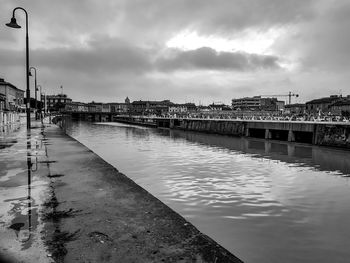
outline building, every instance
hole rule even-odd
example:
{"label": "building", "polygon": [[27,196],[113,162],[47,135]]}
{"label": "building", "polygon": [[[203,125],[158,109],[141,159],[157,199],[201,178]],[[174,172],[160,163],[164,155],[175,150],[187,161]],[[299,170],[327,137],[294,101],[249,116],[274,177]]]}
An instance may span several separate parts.
{"label": "building", "polygon": [[23,109],[24,110],[25,109],[24,100],[24,91],[20,89],[19,89],[12,84],[8,82],[7,82],[2,78],[0,78],[0,110],[13,111],[19,111]]}
{"label": "building", "polygon": [[236,99],[232,99],[232,108],[235,110],[244,110],[248,109],[250,110],[254,110],[258,109],[261,105],[260,101],[261,97],[259,96],[255,96],[253,97],[247,97]]}
{"label": "building", "polygon": [[208,106],[200,105],[197,107],[197,111],[200,113],[209,113],[211,110],[212,109]]}
{"label": "building", "polygon": [[4,94],[0,93],[0,111],[4,111],[5,107],[6,100],[6,96]]}
{"label": "building", "polygon": [[276,104],[276,110],[279,111],[284,111],[285,107],[285,102],[283,101],[278,101],[277,99]]}
{"label": "building", "polygon": [[344,99],[344,100],[337,101],[330,105],[330,112],[335,115],[337,115],[350,116],[350,96],[348,96],[348,99]]}
{"label": "building", "polygon": [[263,98],[260,96],[255,96],[253,97],[247,97],[236,99],[232,99],[232,109],[235,110],[245,110],[258,111],[262,110],[269,111],[276,111],[280,110],[284,108],[284,102],[282,101],[278,101],[277,98]]}
{"label": "building", "polygon": [[306,109],[306,104],[289,104],[284,106],[285,110],[284,112],[287,114],[295,114],[297,115],[304,114]]}
{"label": "building", "polygon": [[127,96],[124,103],[108,103],[110,106],[110,111],[113,113],[124,114],[129,113],[130,105],[130,100]]}
{"label": "building", "polygon": [[232,110],[229,106],[222,103],[218,104],[213,103],[209,105],[209,107],[211,110],[212,111],[228,111]]}
{"label": "building", "polygon": [[109,104],[107,104],[103,103],[102,106],[102,112],[109,112],[107,113],[111,112],[111,108]]}
{"label": "building", "polygon": [[102,112],[103,110],[103,103],[96,102],[92,101],[91,103],[88,103],[88,107],[89,111],[94,112]]}
{"label": "building", "polygon": [[108,104],[110,108],[110,112],[114,113],[125,114],[128,112],[128,105],[124,103],[108,103]]}
{"label": "building", "polygon": [[196,105],[193,103],[186,103],[182,104],[174,104],[170,106],[169,107],[168,111],[170,112],[168,113],[184,113],[195,112],[197,109]]}
{"label": "building", "polygon": [[60,94],[56,95],[47,95],[46,98],[47,107],[50,112],[57,111],[58,111],[63,108],[65,108],[65,105],[72,102],[72,98],[71,100],[66,94]]}
{"label": "building", "polygon": [[169,107],[173,106],[175,104],[169,101],[171,100],[155,101],[146,101],[138,100],[140,101],[135,101],[131,103],[131,113],[135,115],[143,115],[154,114],[158,115],[167,114],[169,111]]}
{"label": "building", "polygon": [[329,113],[330,111],[330,106],[335,102],[343,100],[342,96],[334,95],[329,96],[331,97],[327,97],[316,99],[306,102],[306,111],[309,113],[315,114],[322,113]]}
{"label": "building", "polygon": [[88,110],[88,112],[96,112],[97,110],[95,109],[97,109],[96,105],[92,104],[87,104]]}
{"label": "building", "polygon": [[87,104],[80,102],[69,102],[65,104],[65,111],[70,112],[88,112],[88,108]]}

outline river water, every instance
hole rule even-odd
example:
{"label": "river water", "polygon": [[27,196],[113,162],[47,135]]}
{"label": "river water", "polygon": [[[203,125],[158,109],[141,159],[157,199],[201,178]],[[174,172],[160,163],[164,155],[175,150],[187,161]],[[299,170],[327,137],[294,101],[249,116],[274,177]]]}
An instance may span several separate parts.
{"label": "river water", "polygon": [[307,262],[350,262],[350,151],[300,144],[268,141],[257,139],[233,137],[163,129],[165,130],[115,123],[94,123],[75,122],[67,129],[67,133],[85,145],[195,225],[199,230],[211,237],[245,262],[260,263],[282,262],[286,263]]}

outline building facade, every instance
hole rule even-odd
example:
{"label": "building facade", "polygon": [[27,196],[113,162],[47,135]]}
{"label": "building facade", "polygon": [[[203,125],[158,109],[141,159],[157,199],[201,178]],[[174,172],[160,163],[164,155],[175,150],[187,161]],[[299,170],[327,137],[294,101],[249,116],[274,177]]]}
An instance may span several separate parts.
{"label": "building facade", "polygon": [[350,97],[349,99],[345,99],[341,101],[338,101],[330,105],[330,112],[335,115],[337,115],[350,116]]}
{"label": "building facade", "polygon": [[306,102],[306,111],[311,114],[328,113],[329,113],[331,109],[330,108],[332,104],[338,101],[342,101],[342,97],[337,95],[332,95],[329,97],[327,97],[316,99]]}
{"label": "building facade", "polygon": [[0,81],[0,110],[7,111],[18,111],[23,110],[25,109],[24,100],[24,91],[20,89],[19,89],[12,84],[8,82],[1,78]]}
{"label": "building facade", "polygon": [[68,112],[88,112],[88,108],[87,104],[80,102],[69,102],[65,104],[65,106],[64,110]]}
{"label": "building facade", "polygon": [[289,104],[284,106],[285,108],[285,113],[288,114],[294,114],[298,115],[300,114],[304,114],[306,110],[306,104]]}
{"label": "building facade", "polygon": [[169,107],[168,112],[171,113],[184,113],[195,112],[197,109],[196,105],[193,103],[185,103],[183,104],[174,104],[170,106]]}
{"label": "building facade", "polygon": [[59,111],[61,110],[59,109],[64,109],[66,104],[72,102],[72,98],[71,100],[66,94],[60,94],[56,95],[47,95],[46,98],[47,108],[50,112]]}
{"label": "building facade", "polygon": [[247,97],[236,99],[232,99],[232,109],[235,110],[245,110],[258,111],[262,110],[269,111],[276,111],[280,110],[284,108],[284,102],[282,101],[278,101],[277,98],[263,98],[260,96],[255,96],[253,97]]}
{"label": "building facade", "polygon": [[103,103],[96,102],[92,101],[93,102],[89,103],[88,104],[89,111],[94,112],[102,112],[103,110]]}
{"label": "building facade", "polygon": [[167,114],[169,111],[169,107],[173,106],[175,104],[168,100],[158,101],[146,101],[138,100],[140,101],[135,101],[131,103],[131,113],[135,115],[151,115],[153,114],[158,115]]}
{"label": "building facade", "polygon": [[110,111],[113,113],[125,114],[128,113],[129,105],[131,104],[121,103],[108,103],[110,106]]}

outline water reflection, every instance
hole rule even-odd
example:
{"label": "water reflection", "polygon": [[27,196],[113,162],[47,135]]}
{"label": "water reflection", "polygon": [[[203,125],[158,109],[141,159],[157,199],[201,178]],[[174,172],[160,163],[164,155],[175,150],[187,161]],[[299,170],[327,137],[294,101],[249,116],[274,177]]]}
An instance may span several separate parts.
{"label": "water reflection", "polygon": [[169,136],[172,138],[185,138],[189,141],[208,145],[215,147],[237,151],[245,153],[252,154],[257,158],[267,158],[301,166],[309,166],[321,171],[334,171],[345,176],[350,176],[350,161],[349,163],[350,152],[339,149],[315,146],[310,145],[284,142],[276,142],[250,138],[238,138],[226,136],[220,136],[204,134],[189,132],[185,133],[177,130],[162,130],[156,132],[163,136]]}
{"label": "water reflection", "polygon": [[[26,249],[30,247],[32,242],[31,240],[32,234],[32,203],[33,201],[31,197],[31,181],[32,163],[31,136],[30,131],[27,131],[26,143],[27,151],[26,157],[27,169],[27,195],[26,199],[22,198],[18,198],[14,200],[4,200],[7,202],[11,201],[15,201],[12,209],[10,210],[16,215],[12,220],[11,224],[9,228],[14,230],[17,238],[22,244],[22,249]],[[27,205],[27,217],[21,213],[25,210],[22,206],[24,201]]]}
{"label": "water reflection", "polygon": [[[33,233],[36,229],[38,223],[37,206],[33,197],[32,196],[32,173],[37,170],[37,161],[38,157],[39,143],[35,139],[35,151],[32,147],[32,139],[31,131],[27,131],[26,136],[26,163],[27,167],[26,172],[26,197],[21,197],[9,199],[5,199],[4,202],[9,202],[12,204],[12,208],[9,211],[9,215],[13,215],[11,221],[9,228],[15,232],[16,239],[21,243],[21,249],[25,250],[31,247],[33,243]],[[14,173],[13,178],[10,176],[1,178],[2,181],[9,182],[15,180],[17,176],[21,177],[25,174],[18,171]],[[16,187],[20,188],[25,186],[11,183],[7,185],[10,187]]]}
{"label": "water reflection", "polygon": [[238,138],[172,130],[159,130],[119,124],[100,124],[76,123],[66,131],[87,146],[154,195],[195,224],[199,229],[212,237],[235,254],[247,262],[345,262],[349,255],[347,244],[350,230],[347,226],[350,219],[350,189],[348,180],[344,177],[349,175],[349,166],[350,152],[328,148],[317,147],[304,144],[281,143],[256,139]]}

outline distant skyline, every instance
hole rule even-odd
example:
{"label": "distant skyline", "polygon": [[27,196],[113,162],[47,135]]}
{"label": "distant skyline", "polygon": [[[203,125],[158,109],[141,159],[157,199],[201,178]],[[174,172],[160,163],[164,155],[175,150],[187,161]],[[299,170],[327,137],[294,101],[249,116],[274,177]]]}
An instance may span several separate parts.
{"label": "distant skyline", "polygon": [[[48,94],[59,94],[63,85],[63,91],[75,101],[122,102],[127,96],[132,100],[170,100],[177,103],[192,102],[206,104],[217,102],[229,104],[233,98],[247,97],[259,95],[296,93],[301,96],[292,99],[293,104],[331,95],[349,95],[350,65],[350,2],[346,0],[187,0],[136,0],[75,1],[67,0],[54,1],[40,0],[23,1],[15,0],[2,0],[0,12],[0,77],[25,91],[25,15],[19,11],[15,16],[22,29],[16,30],[5,27],[12,15],[13,8],[20,6],[26,9],[29,15],[30,65],[38,68],[38,82]],[[31,93],[34,89],[34,81],[31,77]]]}

